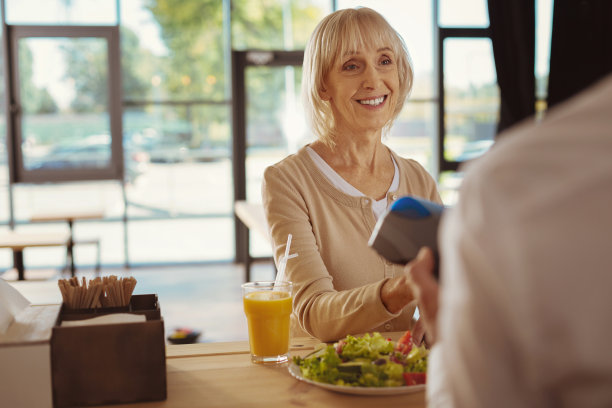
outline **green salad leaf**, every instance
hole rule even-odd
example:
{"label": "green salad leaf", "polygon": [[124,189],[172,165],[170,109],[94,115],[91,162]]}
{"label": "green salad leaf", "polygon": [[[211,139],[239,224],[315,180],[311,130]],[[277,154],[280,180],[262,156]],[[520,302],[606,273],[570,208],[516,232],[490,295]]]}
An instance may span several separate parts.
{"label": "green salad leaf", "polygon": [[299,366],[304,377],[317,381],[334,384],[337,383],[340,377],[338,366],[341,362],[340,358],[336,353],[332,345],[330,345],[323,349],[324,353],[316,353],[320,356],[312,356],[306,359],[302,359],[299,357],[294,357],[294,362]]}
{"label": "green salad leaf", "polygon": [[387,355],[393,352],[394,348],[394,344],[390,341],[385,339],[380,333],[376,332],[371,335],[367,334],[359,338],[349,335],[344,340],[345,343],[342,348],[342,357],[349,359],[362,358],[373,359],[377,358],[381,355]]}
{"label": "green salad leaf", "polygon": [[314,381],[343,386],[378,387],[393,387],[405,385],[404,373],[411,372],[426,372],[428,351],[424,346],[416,347],[400,347],[394,342],[385,338],[377,332],[359,337],[349,336],[332,345],[327,345],[304,358],[296,356],[292,359],[299,368],[303,376]]}
{"label": "green salad leaf", "polygon": [[405,372],[427,372],[427,357],[429,352],[424,345],[412,348],[406,357],[405,364],[406,369]]}

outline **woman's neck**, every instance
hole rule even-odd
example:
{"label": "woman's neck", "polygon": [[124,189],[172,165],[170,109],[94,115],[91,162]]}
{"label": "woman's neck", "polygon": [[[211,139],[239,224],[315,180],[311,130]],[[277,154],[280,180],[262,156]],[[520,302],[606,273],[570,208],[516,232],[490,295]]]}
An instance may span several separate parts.
{"label": "woman's neck", "polygon": [[336,145],[332,148],[320,141],[313,142],[310,146],[333,169],[344,179],[364,194],[377,200],[383,198],[393,179],[394,167],[390,152],[386,146],[378,139],[344,139],[336,140]]}
{"label": "woman's neck", "polygon": [[345,168],[363,168],[363,169],[376,167],[380,164],[377,160],[387,155],[388,149],[381,143],[380,133],[363,137],[341,134],[334,137],[335,145],[332,147],[320,141],[315,141],[310,145],[334,170]]}

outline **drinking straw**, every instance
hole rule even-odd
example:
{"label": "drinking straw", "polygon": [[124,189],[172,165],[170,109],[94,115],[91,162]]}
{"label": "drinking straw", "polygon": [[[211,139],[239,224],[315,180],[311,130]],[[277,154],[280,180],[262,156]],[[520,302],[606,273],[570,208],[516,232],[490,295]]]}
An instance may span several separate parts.
{"label": "drinking straw", "polygon": [[276,286],[283,282],[285,278],[285,272],[286,266],[288,259],[294,258],[299,255],[296,253],[289,255],[290,248],[292,239],[292,234],[288,234],[288,238],[287,241],[284,255],[280,258],[278,270],[275,281],[275,286]]}

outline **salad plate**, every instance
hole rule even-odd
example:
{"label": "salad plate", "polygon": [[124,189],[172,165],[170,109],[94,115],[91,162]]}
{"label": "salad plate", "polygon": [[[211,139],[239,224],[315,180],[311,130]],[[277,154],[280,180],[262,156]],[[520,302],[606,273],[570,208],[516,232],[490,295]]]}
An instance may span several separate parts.
{"label": "salad plate", "polygon": [[302,374],[298,365],[291,361],[288,367],[289,372],[294,378],[321,388],[336,392],[357,395],[372,395],[377,396],[406,394],[421,391],[425,389],[425,384],[407,386],[385,387],[369,387],[347,386],[341,386],[315,381],[305,378]]}

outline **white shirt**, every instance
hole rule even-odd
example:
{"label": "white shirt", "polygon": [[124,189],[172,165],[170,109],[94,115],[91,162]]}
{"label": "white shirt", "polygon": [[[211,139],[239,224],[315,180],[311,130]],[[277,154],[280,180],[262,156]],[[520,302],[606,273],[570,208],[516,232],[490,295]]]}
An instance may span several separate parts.
{"label": "white shirt", "polygon": [[[364,194],[341,177],[315,150],[308,146],[305,148],[319,169],[335,187],[346,194],[357,197],[366,196]],[[385,211],[387,207],[387,194],[381,200],[372,200],[372,208],[375,218],[378,219]],[[394,166],[394,177],[388,191],[396,191],[399,187],[399,170],[394,158],[391,156]]]}
{"label": "white shirt", "polygon": [[441,225],[441,290],[438,320],[439,338],[431,353],[427,393],[429,405],[435,407],[611,407],[612,402],[612,81],[612,75],[586,94],[552,110],[541,124],[525,123],[503,135],[491,151],[468,166],[457,206],[446,213]]}

